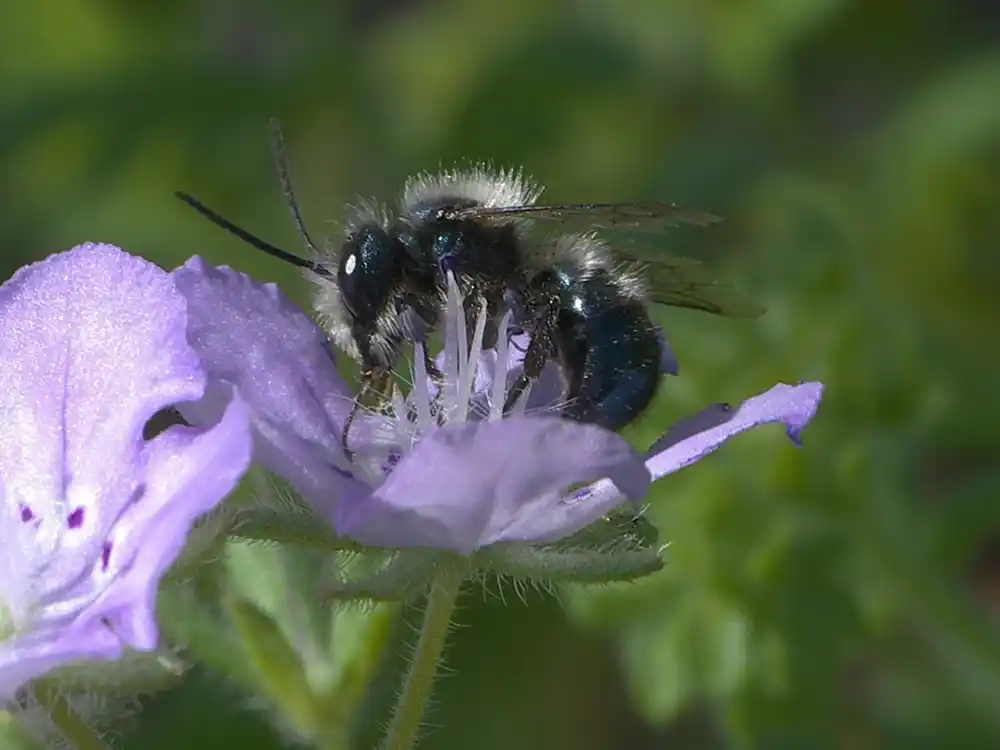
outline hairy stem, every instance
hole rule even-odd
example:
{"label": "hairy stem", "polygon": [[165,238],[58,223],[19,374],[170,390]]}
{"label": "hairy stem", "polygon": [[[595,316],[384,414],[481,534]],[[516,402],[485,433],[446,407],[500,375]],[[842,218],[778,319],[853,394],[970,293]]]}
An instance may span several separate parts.
{"label": "hairy stem", "polygon": [[410,750],[414,745],[427,702],[431,694],[446,638],[461,586],[469,571],[469,564],[464,560],[450,559],[442,561],[429,590],[420,634],[404,684],[396,705],[383,750]]}
{"label": "hairy stem", "polygon": [[70,705],[65,698],[54,685],[43,680],[36,683],[33,690],[36,701],[46,712],[53,723],[71,747],[77,750],[109,750],[109,747]]}

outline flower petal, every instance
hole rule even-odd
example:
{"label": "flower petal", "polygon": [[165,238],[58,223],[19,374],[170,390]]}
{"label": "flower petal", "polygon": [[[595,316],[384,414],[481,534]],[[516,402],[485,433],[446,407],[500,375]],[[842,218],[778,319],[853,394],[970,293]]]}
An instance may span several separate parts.
{"label": "flower petal", "polygon": [[139,650],[154,649],[158,641],[155,613],[157,583],[179,554],[192,524],[233,490],[250,464],[252,448],[248,406],[237,397],[231,402],[219,423],[205,432],[176,426],[155,439],[149,446],[145,493],[126,509],[116,524],[102,561],[109,575],[115,576],[115,582],[91,608],[108,620],[117,635]]}
{"label": "flower petal", "polygon": [[123,641],[105,626],[98,623],[81,627],[64,629],[42,638],[24,639],[14,639],[0,643],[0,703],[13,699],[18,689],[30,681],[45,674],[54,669],[87,660],[113,660],[119,658],[123,651]]}
{"label": "flower petal", "polygon": [[[816,382],[797,385],[777,384],[769,390],[748,400],[736,411],[723,404],[715,404],[677,423],[655,443],[647,454],[646,466],[655,480],[686,467],[713,452],[727,440],[754,427],[772,423],[783,423],[791,439],[798,444],[800,432],[815,416],[823,395],[823,384]],[[627,500],[609,481],[601,480],[563,500],[569,505],[576,507],[578,513],[603,515]]]}
{"label": "flower petal", "polygon": [[729,404],[717,403],[705,408],[693,415],[683,418],[669,427],[667,431],[652,444],[646,453],[647,459],[657,455],[675,445],[711,428],[725,424],[733,418],[733,409]]}
{"label": "flower petal", "polygon": [[[200,356],[212,381],[215,399],[224,398],[230,385],[250,406],[255,434],[255,458],[266,468],[288,479],[296,491],[331,515],[338,496],[367,492],[367,485],[355,479],[344,458],[341,443],[342,428],[355,397],[336,369],[333,353],[322,331],[273,284],[261,284],[228,267],[212,267],[196,256],[172,273],[189,306],[188,339]],[[218,407],[209,403],[183,407],[184,415],[199,422],[218,414]],[[364,420],[358,420],[357,430],[352,428],[351,437],[362,441]]]}
{"label": "flower petal", "polygon": [[[785,424],[789,437],[797,444],[799,434],[816,414],[823,395],[823,384],[816,382],[797,385],[777,384],[769,390],[744,402],[726,421],[716,424],[720,416],[720,405],[709,407],[694,417],[681,423],[681,429],[675,434],[680,435],[703,420],[702,429],[677,441],[671,440],[662,450],[649,458],[647,466],[655,479],[679,470],[715,451],[726,440],[754,427],[777,422]],[[661,440],[670,438],[669,432]]]}
{"label": "flower petal", "polygon": [[[106,621],[150,621],[159,578],[182,546],[190,520],[222,500],[249,465],[250,431],[245,407],[234,403],[222,424],[197,437],[187,451],[171,450],[179,437],[196,431],[174,426],[147,443],[143,435],[145,424],[167,405],[201,398],[206,380],[197,357],[186,341],[186,304],[166,271],[108,245],[84,245],[20,270],[0,291],[0,402],[9,428],[0,432],[0,602],[15,631],[0,642],[0,693],[9,695],[24,682],[62,664],[97,658],[116,658],[124,645],[146,650],[156,647],[155,625],[139,638],[136,630],[109,628]],[[224,456],[211,453],[211,443],[225,442]],[[166,454],[177,459],[165,470],[156,470]],[[135,564],[152,556],[156,565]],[[181,515],[189,523],[168,522]]]}
{"label": "flower petal", "polygon": [[[89,244],[21,269],[0,289],[0,408],[6,428],[0,431],[0,474],[4,487],[5,515],[0,521],[0,588],[15,612],[29,603],[16,601],[19,593],[37,601],[78,581],[84,559],[100,557],[100,542],[129,502],[140,466],[135,466],[144,424],[159,410],[175,402],[200,398],[205,380],[197,358],[184,339],[185,304],[164,270],[111,246]],[[29,585],[27,575],[45,559],[45,577]],[[32,523],[19,522],[30,515]]]}
{"label": "flower petal", "polygon": [[607,476],[624,493],[633,498],[641,497],[649,485],[649,474],[640,458],[621,437],[595,426],[549,416],[507,418],[496,422],[472,422],[446,426],[422,440],[372,495],[359,502],[342,502],[337,514],[336,531],[366,544],[387,547],[439,547],[469,554],[480,546],[508,538],[507,529],[516,528],[518,539],[566,533],[565,519],[558,513],[543,514],[536,523],[526,517],[537,513],[537,498],[552,498],[555,505],[560,504],[559,492],[569,486]]}

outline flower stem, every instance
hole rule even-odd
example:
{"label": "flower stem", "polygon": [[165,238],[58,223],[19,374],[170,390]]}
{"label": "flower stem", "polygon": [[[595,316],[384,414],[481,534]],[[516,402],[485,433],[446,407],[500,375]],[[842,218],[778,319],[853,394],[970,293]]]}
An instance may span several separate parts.
{"label": "flower stem", "polygon": [[95,732],[72,707],[66,699],[54,685],[43,680],[35,683],[33,691],[36,701],[44,709],[53,723],[71,747],[77,750],[109,750],[109,746],[103,742]]}
{"label": "flower stem", "polygon": [[414,745],[425,708],[431,693],[460,588],[468,573],[468,563],[463,560],[453,559],[442,562],[431,585],[427,598],[423,621],[415,650],[382,750],[410,750]]}

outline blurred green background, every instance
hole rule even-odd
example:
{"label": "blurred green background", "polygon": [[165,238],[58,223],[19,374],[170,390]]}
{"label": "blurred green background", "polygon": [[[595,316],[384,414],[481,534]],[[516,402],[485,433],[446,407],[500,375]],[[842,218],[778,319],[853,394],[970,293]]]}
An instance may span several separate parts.
{"label": "blurred green background", "polygon": [[[1000,747],[1000,528],[998,286],[1000,279],[1000,6],[983,0],[578,0],[574,2],[381,0],[344,2],[41,0],[0,9],[0,264],[5,276],[20,264],[86,240],[109,241],[172,268],[194,253],[279,283],[304,304],[306,289],[294,270],[241,245],[172,199],[172,190],[185,189],[266,239],[294,250],[296,238],[279,191],[267,138],[267,117],[282,119],[302,207],[314,234],[334,233],[344,203],[359,194],[390,199],[408,173],[471,158],[525,166],[557,201],[661,199],[709,209],[726,217],[721,227],[651,240],[716,259],[771,311],[761,320],[735,322],[678,310],[662,317],[683,367],[630,436],[646,444],[675,419],[713,400],[737,402],[779,381],[821,379],[827,399],[798,451],[774,427],[741,438],[710,459],[657,485],[650,513],[669,545],[666,570],[635,585],[561,592],[560,599],[468,593],[422,747],[430,749],[877,748]],[[255,702],[220,676],[197,670],[179,687],[149,699],[122,748],[285,748]]]}

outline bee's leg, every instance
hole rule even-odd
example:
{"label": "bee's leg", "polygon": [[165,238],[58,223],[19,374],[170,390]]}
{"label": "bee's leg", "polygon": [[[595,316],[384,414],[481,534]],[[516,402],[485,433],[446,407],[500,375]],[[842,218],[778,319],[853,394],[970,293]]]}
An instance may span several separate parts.
{"label": "bee's leg", "polygon": [[474,337],[479,314],[484,297],[478,288],[474,287],[467,296],[463,304],[463,310],[466,322],[466,346],[467,350],[471,345]]}
{"label": "bee's leg", "polygon": [[502,310],[504,295],[502,289],[493,289],[485,297],[486,304],[485,308],[486,320],[482,343],[482,352],[495,348],[498,339],[501,334],[499,327],[503,317]]}
{"label": "bee's leg", "polygon": [[482,340],[481,351],[484,352],[495,348],[499,334],[499,324],[502,318],[494,311],[488,311]]}
{"label": "bee's leg", "polygon": [[505,401],[503,411],[506,415],[514,406],[526,390],[531,382],[539,377],[549,357],[547,348],[540,337],[541,329],[536,329],[533,333],[532,340],[528,347],[523,362],[521,374],[517,377],[508,391]]}
{"label": "bee's leg", "polygon": [[[420,304],[418,299],[408,311],[407,326],[404,330],[404,340],[411,342],[414,346],[414,357],[419,344],[423,352],[423,359],[427,378],[440,389],[443,378],[443,374],[437,366],[429,350],[429,332],[434,329],[437,323],[437,315],[432,308]],[[401,340],[397,345],[403,344]]]}
{"label": "bee's leg", "polygon": [[443,374],[437,365],[434,359],[431,355],[426,345],[424,348],[424,356],[425,370],[429,379],[440,389],[443,382]]}
{"label": "bee's leg", "polygon": [[552,299],[532,329],[530,342],[525,353],[521,373],[511,387],[505,400],[504,409],[505,414],[511,410],[531,382],[539,377],[555,350],[554,336],[558,320],[559,310],[559,303],[557,299]]}
{"label": "bee's leg", "polygon": [[349,462],[353,463],[354,457],[353,452],[349,449],[348,438],[351,427],[361,406],[362,400],[367,393],[371,386],[374,375],[372,371],[366,371],[361,374],[359,391],[353,402],[352,408],[344,424],[342,434],[342,448],[345,456]]}
{"label": "bee's leg", "polygon": [[353,424],[365,398],[371,391],[383,388],[390,376],[388,372],[373,370],[366,370],[361,374],[359,392],[354,400],[351,411],[345,421],[342,433],[342,447],[344,454],[348,461],[353,463],[355,454],[350,450],[348,439],[350,430]]}
{"label": "bee's leg", "polygon": [[436,392],[432,403],[439,408],[436,410],[438,425],[442,424],[444,417],[443,411],[440,407],[444,386],[444,375],[425,346],[424,353],[425,368],[428,378],[436,387]]}
{"label": "bee's leg", "polygon": [[349,463],[353,463],[354,455],[350,449],[348,443],[348,438],[350,429],[355,419],[356,414],[360,407],[360,392],[353,402],[352,407],[344,424],[342,432],[342,448],[344,455]]}
{"label": "bee's leg", "polygon": [[486,316],[481,347],[482,352],[494,348],[497,337],[498,325],[500,317],[499,312],[503,297],[502,290],[491,285],[481,286],[471,286],[463,304],[466,323],[467,345],[471,348],[481,313]]}

